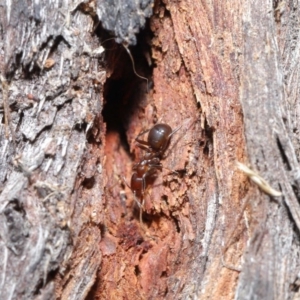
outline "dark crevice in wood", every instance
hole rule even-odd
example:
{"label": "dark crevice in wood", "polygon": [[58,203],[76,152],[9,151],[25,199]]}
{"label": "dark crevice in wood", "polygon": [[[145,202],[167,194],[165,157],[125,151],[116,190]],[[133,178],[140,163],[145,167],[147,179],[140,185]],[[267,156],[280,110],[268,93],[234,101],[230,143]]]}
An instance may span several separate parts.
{"label": "dark crevice in wood", "polygon": [[12,67],[7,70],[6,71],[6,77],[8,82],[10,82],[14,76],[17,67],[20,66],[22,58],[22,52],[18,53],[17,53],[14,58],[11,58],[11,60],[15,60],[12,63],[9,62],[7,65],[10,65],[11,63],[11,66]]}
{"label": "dark crevice in wood", "polygon": [[53,36],[50,35],[47,40],[43,43],[41,45],[39,51],[40,49],[40,52],[44,50],[48,47],[51,42],[52,44],[52,45],[50,49],[50,52],[48,57],[51,56],[52,53],[57,51],[58,47],[63,40],[66,44],[68,44],[63,38],[62,36],[57,36],[53,41]]}
{"label": "dark crevice in wood", "polygon": [[282,159],[283,162],[286,167],[287,170],[290,171],[291,171],[291,166],[288,158],[285,153],[284,149],[279,138],[276,139],[278,147],[278,148],[280,152]]}
{"label": "dark crevice in wood", "polygon": [[[77,123],[79,124],[75,124],[74,129],[78,130],[79,131],[86,131],[87,125],[87,123],[79,123],[81,124]],[[90,134],[87,134],[87,138],[89,141]]]}
{"label": "dark crevice in wood", "polygon": [[[120,137],[121,143],[125,150],[129,153],[129,145],[126,136],[126,131],[129,125],[131,118],[138,110],[140,105],[141,93],[145,93],[145,85],[147,81],[137,76],[138,75],[148,78],[149,82],[151,80],[152,68],[148,66],[144,52],[149,50],[149,46],[147,43],[147,33],[149,30],[145,34],[140,34],[138,38],[138,43],[136,47],[132,47],[129,49],[134,61],[134,67],[128,54],[123,46],[116,43],[112,40],[104,40],[106,49],[105,54],[106,65],[110,76],[107,80],[104,86],[104,108],[102,113],[104,121],[107,126],[107,133],[112,132],[118,132]],[[136,70],[137,74],[135,74],[134,69]]]}
{"label": "dark crevice in wood", "polygon": [[[296,182],[293,184],[291,184],[291,186],[295,195],[298,200],[298,203],[300,199],[299,186]],[[289,212],[289,209],[288,210]],[[291,219],[292,221],[292,218]]]}
{"label": "dark crevice in wood", "polygon": [[[44,126],[44,128],[39,132],[38,132],[33,140],[28,139],[28,138],[23,135],[23,141],[26,142],[30,141],[31,144],[35,143],[35,141],[37,141],[41,136],[42,135],[43,135],[45,130],[50,130],[52,126],[53,125],[46,125],[48,126]],[[57,115],[57,112],[56,113]]]}
{"label": "dark crevice in wood", "polygon": [[139,266],[135,266],[135,271],[134,269],[136,277],[140,276],[141,272],[141,269],[140,271]]}
{"label": "dark crevice in wood", "polygon": [[[161,201],[167,202],[165,203],[168,204],[168,196],[167,195],[163,195],[161,199]],[[164,185],[165,185],[165,184],[164,183]]]}
{"label": "dark crevice in wood", "polygon": [[213,145],[213,128],[208,125],[207,120],[206,118],[205,121],[205,145],[203,149],[203,153],[206,155],[209,155],[210,150],[210,146]]}
{"label": "dark crevice in wood", "polygon": [[[147,82],[136,75],[134,70],[141,76],[146,77],[150,81],[152,74],[152,67],[149,67],[146,59],[145,52],[150,52],[148,41],[150,29],[146,28],[137,38],[138,42],[136,46],[129,49],[134,61],[134,67],[126,50],[123,45],[118,44],[110,37],[106,31],[101,30],[101,23],[97,28],[97,33],[105,50],[104,57],[104,64],[106,68],[107,76],[106,81],[104,85],[102,118],[105,125],[101,130],[106,127],[106,145],[104,149],[104,155],[108,158],[104,165],[104,172],[108,178],[108,182],[105,188],[104,196],[105,200],[104,205],[106,213],[104,217],[105,221],[102,230],[102,243],[104,244],[110,240],[114,241],[118,240],[118,245],[113,255],[109,256],[103,256],[101,265],[94,284],[86,299],[97,299],[97,294],[104,290],[107,284],[101,272],[110,272],[111,260],[113,256],[117,256],[124,252],[140,251],[139,249],[144,248],[143,252],[148,252],[147,247],[143,245],[144,241],[139,232],[139,221],[140,209],[134,200],[128,205],[128,199],[133,199],[133,194],[129,192],[124,199],[119,193],[120,189],[127,188],[124,180],[129,184],[131,179],[124,171],[126,164],[131,165],[131,160],[135,160],[135,154],[130,152],[130,143],[127,139],[128,130],[134,118],[143,109],[147,91]],[[141,270],[139,266],[133,266],[133,274],[139,278],[141,274]],[[143,214],[143,222],[146,227],[148,214],[145,212]],[[116,220],[111,219],[111,214],[117,214]],[[150,218],[149,224],[154,219]],[[127,156],[123,154],[127,152]]]}
{"label": "dark crevice in wood", "polygon": [[42,289],[44,285],[42,279],[40,279],[39,282],[38,282],[36,287],[34,291],[33,290],[33,295],[39,295],[39,293]]}
{"label": "dark crevice in wood", "polygon": [[171,216],[174,222],[177,234],[178,233],[182,232],[181,231],[179,221],[176,217]]}
{"label": "dark crevice in wood", "polygon": [[86,189],[90,189],[94,186],[95,182],[95,177],[90,177],[92,178],[85,178],[82,183],[82,184]]}
{"label": "dark crevice in wood", "polygon": [[168,276],[167,272],[165,271],[163,271],[161,275],[162,278],[167,278]]}

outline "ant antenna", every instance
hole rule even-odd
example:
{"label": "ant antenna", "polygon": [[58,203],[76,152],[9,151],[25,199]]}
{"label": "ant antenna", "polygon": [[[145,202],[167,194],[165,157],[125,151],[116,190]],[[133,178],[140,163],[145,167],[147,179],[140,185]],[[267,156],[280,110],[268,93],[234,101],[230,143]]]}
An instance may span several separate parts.
{"label": "ant antenna", "polygon": [[102,46],[105,42],[115,39],[115,37],[111,37],[113,38],[109,38],[101,42],[101,44]]}
{"label": "ant antenna", "polygon": [[[103,41],[102,40],[100,44],[102,47],[103,44],[111,40],[115,40],[115,37],[110,38],[106,39]],[[115,49],[115,47],[113,48],[107,49],[109,48],[103,48],[106,50],[110,50]]]}
{"label": "ant antenna", "polygon": [[[129,49],[126,45],[122,44],[122,45],[127,52],[131,60],[133,68],[134,74],[138,77],[144,80],[146,80],[147,84],[147,93],[149,93],[149,83],[148,78],[145,77],[138,74],[136,70],[134,60],[131,53]],[[102,42],[101,41],[101,45],[102,45],[106,42],[110,40],[113,40],[117,37],[112,37],[107,39]]]}
{"label": "ant antenna", "polygon": [[136,197],[135,193],[132,194],[134,194],[134,198],[137,203],[139,207],[139,220],[142,227],[143,227],[143,222],[142,217],[144,204],[144,200],[143,198],[142,203],[139,203]]}
{"label": "ant antenna", "polygon": [[144,202],[144,198],[142,199],[142,203],[139,202],[137,198],[135,193],[127,182],[124,176],[122,176],[120,177],[124,180],[123,181],[126,185],[132,192],[133,194],[134,200],[138,206],[139,208],[139,217],[140,223],[143,227],[142,213],[143,213]]}
{"label": "ant antenna", "polygon": [[173,135],[180,129],[181,129],[182,125],[180,125],[180,126],[173,130],[169,136],[169,138]]}
{"label": "ant antenna", "polygon": [[[179,175],[179,173],[177,171],[170,169],[166,167],[162,167],[162,168],[167,170],[171,172],[172,173],[177,174],[175,175]],[[167,175],[169,175],[168,173]]]}
{"label": "ant antenna", "polygon": [[148,87],[149,85],[148,80],[147,78],[140,75],[136,72],[134,60],[130,51],[128,47],[123,44],[122,44],[124,48],[127,52],[131,60],[133,68],[134,74],[138,77],[142,79],[146,80],[147,84],[147,93],[149,93],[149,87]]}

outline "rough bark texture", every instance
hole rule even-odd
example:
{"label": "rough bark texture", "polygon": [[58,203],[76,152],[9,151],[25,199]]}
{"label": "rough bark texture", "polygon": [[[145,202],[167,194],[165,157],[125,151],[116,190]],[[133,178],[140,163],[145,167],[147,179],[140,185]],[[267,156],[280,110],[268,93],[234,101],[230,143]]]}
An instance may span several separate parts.
{"label": "rough bark texture", "polygon": [[[0,155],[0,252],[3,258],[0,263],[0,299],[295,299],[299,299],[299,253],[300,207],[298,102],[299,82],[299,19],[298,2],[256,1],[145,1],[124,3],[97,1],[69,3],[62,1],[23,2],[19,1],[0,3],[1,118]],[[157,122],[168,123],[173,129],[181,126],[174,136],[162,162],[164,169],[145,193],[143,224],[139,223],[139,212],[132,193],[123,180],[130,182],[133,163],[142,159],[142,151],[136,147],[134,139],[144,129],[150,128]],[[242,162],[260,175],[275,189],[282,193],[282,197],[273,197],[265,193],[238,168],[236,162]],[[100,37],[108,36],[105,29],[111,31],[116,41],[126,43],[123,47],[110,40],[103,49]],[[135,64],[133,65],[125,49],[137,41],[137,46],[131,49]],[[136,36],[152,13],[147,30]],[[149,77],[149,84],[136,74]]]}
{"label": "rough bark texture", "polygon": [[[92,284],[95,273],[101,262],[101,255],[98,244],[100,240],[99,220],[92,217],[99,214],[102,192],[101,180],[97,181],[94,189],[90,189],[86,183],[95,173],[101,174],[101,168],[98,164],[101,149],[99,145],[106,129],[99,120],[102,106],[102,85],[105,80],[105,71],[100,69],[99,58],[104,50],[100,47],[98,38],[93,34],[94,22],[90,15],[84,13],[88,8],[75,3],[71,8],[67,2],[26,3],[21,0],[1,5],[1,71],[3,115],[7,120],[9,125],[1,124],[1,168],[0,172],[2,193],[0,198],[1,226],[1,299],[43,299],[54,298],[54,291],[63,298],[68,299],[84,298]],[[58,272],[68,278],[63,284],[55,284],[54,277]],[[94,143],[90,144],[87,139],[90,134],[94,137]],[[88,197],[88,193],[93,191],[93,197]]]}

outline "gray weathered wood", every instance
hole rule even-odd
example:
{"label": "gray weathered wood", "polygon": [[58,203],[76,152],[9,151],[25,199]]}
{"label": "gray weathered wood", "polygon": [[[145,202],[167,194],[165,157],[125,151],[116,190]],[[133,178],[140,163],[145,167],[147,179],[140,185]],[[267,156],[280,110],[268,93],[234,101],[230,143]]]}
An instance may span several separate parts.
{"label": "gray weathered wood", "polygon": [[[78,234],[71,218],[76,206],[80,205],[80,193],[77,188],[84,153],[89,149],[87,138],[95,121],[101,112],[101,96],[102,84],[105,79],[105,72],[100,65],[103,49],[94,33],[94,21],[90,15],[84,13],[81,1],[70,3],[66,1],[46,1],[38,2],[15,1],[1,3],[1,80],[2,84],[1,103],[1,119],[7,116],[8,124],[1,123],[0,160],[0,184],[2,192],[0,197],[1,247],[2,258],[0,263],[1,283],[0,291],[1,299],[31,299],[40,294],[40,298],[54,298],[53,276],[59,269],[62,273],[71,255],[73,245],[77,238]],[[79,291],[69,293],[68,299],[78,299],[84,297],[90,287],[101,260],[99,254],[96,263],[90,258],[100,250],[92,245],[81,262],[82,266],[72,267],[73,278],[64,288],[74,281],[81,282]],[[91,240],[99,241],[100,233],[98,228],[89,231]],[[98,161],[93,172],[98,172],[102,165]],[[79,231],[84,231],[79,220]]]}

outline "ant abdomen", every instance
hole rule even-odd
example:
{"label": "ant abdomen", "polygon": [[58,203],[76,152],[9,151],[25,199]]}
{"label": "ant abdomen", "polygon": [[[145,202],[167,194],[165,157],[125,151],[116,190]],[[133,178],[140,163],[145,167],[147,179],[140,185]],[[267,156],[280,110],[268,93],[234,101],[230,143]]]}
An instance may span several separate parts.
{"label": "ant abdomen", "polygon": [[133,192],[137,198],[141,198],[144,192],[143,189],[143,177],[139,177],[139,176],[136,172],[132,174],[131,180],[130,187]]}

